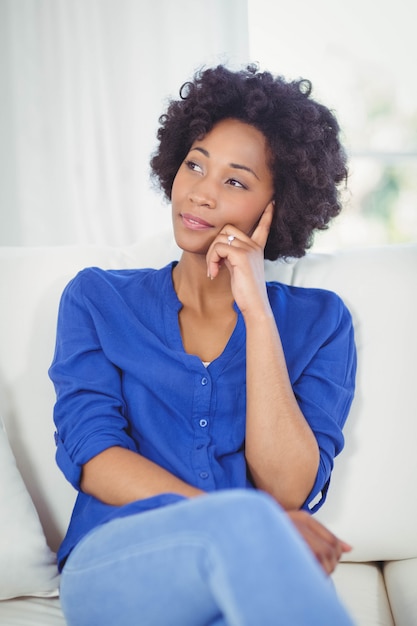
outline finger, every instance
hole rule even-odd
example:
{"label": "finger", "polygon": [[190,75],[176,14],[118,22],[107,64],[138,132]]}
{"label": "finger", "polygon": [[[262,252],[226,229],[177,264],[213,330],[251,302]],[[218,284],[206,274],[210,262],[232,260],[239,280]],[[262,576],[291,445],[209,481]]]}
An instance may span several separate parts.
{"label": "finger", "polygon": [[297,529],[319,563],[327,574],[330,574],[333,570],[337,562],[334,555],[334,552],[329,544],[321,535],[317,533],[317,529],[312,527],[304,521],[297,519],[296,524]]}
{"label": "finger", "polygon": [[348,544],[344,544],[339,538],[329,531],[323,526],[316,528],[317,534],[321,539],[325,546],[324,558],[328,560],[328,562],[332,565],[333,569],[339,561],[342,555],[345,551],[344,547],[349,548]]}
{"label": "finger", "polygon": [[232,225],[226,225],[216,238],[212,243],[206,255],[207,271],[208,278],[214,279],[218,274],[219,270],[225,259],[228,259],[233,252],[239,245],[243,243],[242,239],[247,239],[248,243],[250,243],[250,238]]}
{"label": "finger", "polygon": [[341,540],[342,552],[349,552],[353,550],[353,547],[349,544]]}
{"label": "finger", "polygon": [[295,524],[300,533],[306,541],[324,570],[329,574],[334,570],[342,555],[346,551],[351,548],[348,544],[338,539],[335,535],[319,522],[308,514],[302,511],[293,511],[288,514]]}
{"label": "finger", "polygon": [[340,542],[335,538],[329,541],[320,535],[313,532],[309,533],[307,530],[309,537],[308,542],[318,561],[326,572],[327,574],[331,574],[336,567],[340,559],[342,552]]}
{"label": "finger", "polygon": [[304,520],[312,529],[315,532],[323,538],[324,540],[333,545],[337,545],[341,550],[345,551],[349,551],[351,548],[351,546],[340,539],[332,532],[325,526],[310,514],[306,512],[300,512],[298,513],[304,513],[305,515]]}
{"label": "finger", "polygon": [[331,574],[334,570],[339,560],[338,556],[333,546],[313,532],[306,530],[304,537],[317,560],[327,574]]}
{"label": "finger", "polygon": [[208,278],[214,279],[218,275],[220,268],[223,264],[230,256],[237,247],[233,248],[233,244],[236,244],[237,238],[233,235],[229,235],[223,234],[222,240],[216,240],[210,247],[206,255],[207,271]]}
{"label": "finger", "polygon": [[262,215],[252,235],[251,239],[258,245],[264,250],[266,244],[269,233],[274,213],[274,203],[272,200],[267,206]]}
{"label": "finger", "polygon": [[212,245],[208,252],[206,257],[207,269],[207,275],[210,279],[214,279],[217,275],[219,271],[220,267],[223,262],[223,257],[221,257],[216,249]]}

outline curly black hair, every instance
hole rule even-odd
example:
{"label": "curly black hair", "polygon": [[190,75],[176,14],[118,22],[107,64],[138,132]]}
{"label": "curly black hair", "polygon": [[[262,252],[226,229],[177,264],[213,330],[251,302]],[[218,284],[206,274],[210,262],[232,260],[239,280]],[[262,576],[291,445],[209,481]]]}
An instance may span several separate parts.
{"label": "curly black hair", "polygon": [[180,90],[180,99],[171,101],[165,114],[160,117],[157,135],[159,145],[151,160],[151,173],[169,200],[174,179],[193,142],[207,134],[217,122],[226,118],[233,118],[254,126],[265,135],[270,153],[270,163],[274,184],[275,214],[265,249],[265,258],[272,260],[282,257],[302,257],[312,244],[314,231],[327,229],[330,219],[339,214],[341,208],[339,184],[347,180],[346,154],[339,140],[340,130],[337,120],[330,110],[311,98],[312,86],[309,80],[286,81],[283,77],[260,71],[253,64],[240,71],[232,71],[220,65],[196,73],[192,81],[185,83]]}

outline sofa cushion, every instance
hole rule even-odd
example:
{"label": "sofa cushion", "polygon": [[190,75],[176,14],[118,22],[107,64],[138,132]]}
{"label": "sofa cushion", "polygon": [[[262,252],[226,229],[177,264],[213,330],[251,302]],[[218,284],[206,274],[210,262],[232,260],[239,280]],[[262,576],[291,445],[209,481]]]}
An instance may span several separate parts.
{"label": "sofa cushion", "polygon": [[0,421],[0,600],[21,596],[35,595],[44,596],[57,595],[57,590],[59,578],[55,562],[55,556],[47,545],[37,513],[20,475],[2,423]]}
{"label": "sofa cushion", "polygon": [[417,623],[417,558],[398,561],[389,562],[384,565],[384,574],[388,597],[390,602],[396,626],[415,626]]}
{"label": "sofa cushion", "polygon": [[380,567],[375,563],[341,563],[336,569],[332,576],[338,594],[357,626],[394,626],[394,621],[391,612],[385,588],[383,576]]}
{"label": "sofa cushion", "polygon": [[0,603],[0,624],[6,626],[67,626],[61,609],[59,598],[19,598],[11,600],[5,600]]}

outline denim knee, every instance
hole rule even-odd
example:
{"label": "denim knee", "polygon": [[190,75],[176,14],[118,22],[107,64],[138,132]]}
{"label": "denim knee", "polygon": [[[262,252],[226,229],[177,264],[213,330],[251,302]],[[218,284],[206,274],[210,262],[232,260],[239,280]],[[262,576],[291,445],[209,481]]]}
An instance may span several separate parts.
{"label": "denim knee", "polygon": [[292,529],[292,525],[282,508],[266,493],[254,490],[244,490],[239,489],[220,492],[209,496],[207,503],[210,509],[210,518],[215,521],[216,533],[227,536],[231,542],[242,541],[246,546],[251,539],[257,543],[268,540],[271,535],[281,534],[280,528],[284,534]]}

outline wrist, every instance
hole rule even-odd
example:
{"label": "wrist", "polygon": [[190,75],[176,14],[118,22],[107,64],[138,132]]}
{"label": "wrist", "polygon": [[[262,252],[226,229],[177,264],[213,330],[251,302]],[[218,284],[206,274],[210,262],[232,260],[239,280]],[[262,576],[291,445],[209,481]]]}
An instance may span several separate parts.
{"label": "wrist", "polygon": [[272,322],[275,324],[275,319],[268,300],[267,302],[261,303],[257,306],[251,306],[244,310],[240,310],[245,321],[246,325],[251,324],[268,324]]}

